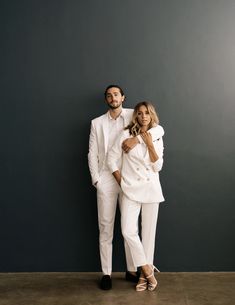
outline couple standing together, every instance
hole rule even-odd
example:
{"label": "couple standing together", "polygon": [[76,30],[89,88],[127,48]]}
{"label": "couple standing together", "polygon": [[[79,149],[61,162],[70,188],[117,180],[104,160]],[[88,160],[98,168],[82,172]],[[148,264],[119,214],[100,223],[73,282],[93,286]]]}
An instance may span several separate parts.
{"label": "couple standing together", "polygon": [[[97,188],[97,198],[99,233],[99,241],[101,264],[103,275],[100,284],[101,289],[107,290],[112,288],[111,274],[112,270],[112,245],[115,215],[118,199],[121,215],[121,227],[124,240],[127,268],[126,279],[137,283],[136,291],[154,290],[158,284],[153,271],[158,270],[153,265],[155,241],[159,204],[164,200],[159,179],[159,173],[163,164],[163,141],[164,129],[158,124],[159,120],[153,105],[148,102],[139,102],[133,110],[122,107],[125,97],[123,90],[118,85],[109,85],[105,91],[105,100],[109,108],[106,114],[92,120],[90,134],[88,160],[92,183]],[[141,240],[139,234],[138,221],[141,214]],[[140,274],[136,271],[140,267]]]}

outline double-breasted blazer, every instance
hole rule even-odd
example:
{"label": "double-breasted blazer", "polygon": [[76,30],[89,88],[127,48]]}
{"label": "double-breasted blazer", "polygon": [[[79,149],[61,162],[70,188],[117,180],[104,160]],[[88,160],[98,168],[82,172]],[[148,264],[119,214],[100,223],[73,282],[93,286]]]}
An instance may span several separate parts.
{"label": "double-breasted blazer", "polygon": [[122,158],[121,175],[122,176],[121,183],[121,188],[123,192],[129,199],[143,203],[155,203],[164,201],[162,190],[159,178],[159,172],[162,168],[163,164],[163,149],[164,151],[162,136],[164,132],[163,128],[159,125],[148,131],[151,133],[154,146],[159,158],[156,162],[151,162],[146,144],[143,141],[135,146],[128,154],[122,152],[121,145],[124,139],[130,137],[129,130],[124,130],[108,154],[107,163],[112,173],[118,170],[118,160]]}

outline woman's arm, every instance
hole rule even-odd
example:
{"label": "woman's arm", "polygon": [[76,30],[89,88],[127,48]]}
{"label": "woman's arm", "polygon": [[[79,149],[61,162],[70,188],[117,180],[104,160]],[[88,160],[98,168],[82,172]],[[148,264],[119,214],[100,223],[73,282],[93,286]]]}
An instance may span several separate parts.
{"label": "woman's arm", "polygon": [[150,160],[152,163],[152,167],[155,172],[157,172],[161,171],[163,164],[163,154],[164,148],[163,141],[162,137],[161,137],[153,142],[151,138],[151,141],[149,136],[147,139],[145,135],[143,135],[143,140],[145,143],[147,147],[149,155]]}
{"label": "woman's arm", "polygon": [[112,173],[114,177],[119,185],[121,184],[121,174],[119,170],[116,171]]}
{"label": "woman's arm", "polygon": [[156,162],[159,158],[159,157],[155,149],[152,139],[152,135],[148,132],[145,132],[141,133],[141,136],[147,147],[149,154],[150,159],[152,163]]}

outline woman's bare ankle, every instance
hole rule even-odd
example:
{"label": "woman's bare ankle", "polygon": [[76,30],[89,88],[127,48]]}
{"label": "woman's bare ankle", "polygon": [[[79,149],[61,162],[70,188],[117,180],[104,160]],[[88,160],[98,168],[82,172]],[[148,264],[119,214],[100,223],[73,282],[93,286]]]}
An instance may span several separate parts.
{"label": "woman's bare ankle", "polygon": [[141,267],[141,273],[142,271],[145,277],[146,277],[150,275],[151,275],[152,271],[152,269],[150,265],[147,264]]}

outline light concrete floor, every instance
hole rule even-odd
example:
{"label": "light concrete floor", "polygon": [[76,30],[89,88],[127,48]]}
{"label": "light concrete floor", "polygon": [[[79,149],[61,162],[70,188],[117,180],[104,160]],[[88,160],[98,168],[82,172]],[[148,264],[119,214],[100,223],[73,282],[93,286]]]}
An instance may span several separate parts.
{"label": "light concrete floor", "polygon": [[103,291],[99,289],[98,285],[101,273],[69,273],[0,273],[0,305],[102,305],[122,305],[126,304],[131,305],[167,305],[171,304],[178,305],[235,305],[235,272],[187,273],[155,273],[158,280],[158,287],[156,291],[152,292],[147,291],[143,292],[136,292],[134,288],[134,284],[124,280],[124,273],[113,273],[113,289],[109,291]]}

